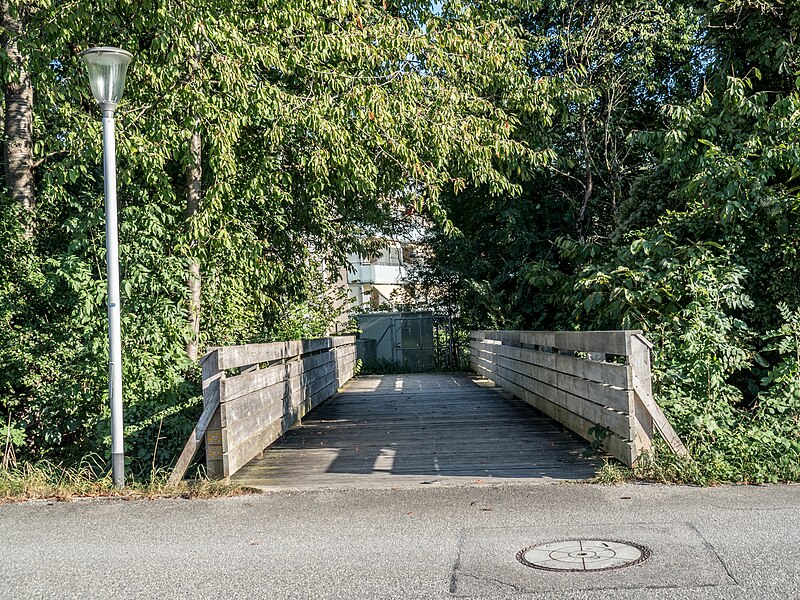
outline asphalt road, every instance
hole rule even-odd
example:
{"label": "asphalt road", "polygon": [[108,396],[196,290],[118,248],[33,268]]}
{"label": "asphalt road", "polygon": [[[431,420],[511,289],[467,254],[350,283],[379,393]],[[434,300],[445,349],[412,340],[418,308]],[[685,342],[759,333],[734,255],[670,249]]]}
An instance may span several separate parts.
{"label": "asphalt road", "polygon": [[[648,485],[605,486],[581,484],[445,487],[434,484],[408,489],[283,492],[218,500],[86,501],[50,504],[42,502],[0,506],[0,598],[502,598],[519,597],[554,598],[800,598],[800,486],[698,488]],[[602,572],[552,572],[529,568],[516,560],[517,551],[534,544],[567,539],[600,539],[635,542],[652,550],[651,558],[634,566]]]}

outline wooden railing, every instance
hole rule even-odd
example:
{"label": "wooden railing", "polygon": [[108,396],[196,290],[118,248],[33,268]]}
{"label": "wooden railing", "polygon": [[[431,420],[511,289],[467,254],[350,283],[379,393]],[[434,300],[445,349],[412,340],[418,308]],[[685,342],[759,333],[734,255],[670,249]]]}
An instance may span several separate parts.
{"label": "wooden railing", "polygon": [[354,335],[306,340],[213,348],[201,359],[204,411],[173,471],[170,481],[175,484],[182,478],[201,443],[205,439],[207,473],[210,478],[227,478],[259,454],[314,407],[331,396],[352,377],[356,359]]}
{"label": "wooden railing", "polygon": [[517,331],[473,331],[470,335],[470,366],[476,372],[525,401],[586,439],[600,441],[607,452],[629,466],[634,465],[642,454],[651,451],[654,425],[675,453],[688,455],[686,449],[652,397],[650,345],[641,331],[621,331],[569,332]]}

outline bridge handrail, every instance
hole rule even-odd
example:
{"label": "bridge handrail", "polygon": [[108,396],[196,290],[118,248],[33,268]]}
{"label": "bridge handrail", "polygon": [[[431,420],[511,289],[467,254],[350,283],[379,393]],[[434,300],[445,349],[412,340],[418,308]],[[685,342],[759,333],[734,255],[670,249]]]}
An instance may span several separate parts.
{"label": "bridge handrail", "polygon": [[654,400],[651,387],[651,346],[640,330],[616,330],[608,331],[470,331],[470,368],[525,401],[589,441],[602,439],[605,450],[629,466],[634,465],[644,452],[651,452],[654,428],[660,432],[671,449],[679,454],[688,456],[688,452]]}
{"label": "bridge handrail", "polygon": [[325,338],[210,348],[201,360],[204,411],[170,477],[172,484],[180,481],[199,447],[205,439],[207,473],[210,478],[227,479],[297,422],[310,410],[331,396],[352,377],[356,359],[355,336],[338,336]]}

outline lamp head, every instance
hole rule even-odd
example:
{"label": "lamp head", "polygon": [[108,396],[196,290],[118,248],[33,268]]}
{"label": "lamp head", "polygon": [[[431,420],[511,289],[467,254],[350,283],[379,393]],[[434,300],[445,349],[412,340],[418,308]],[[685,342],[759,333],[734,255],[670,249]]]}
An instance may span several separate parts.
{"label": "lamp head", "polygon": [[104,111],[113,111],[122,96],[124,90],[127,68],[132,58],[132,54],[124,50],[112,47],[94,47],[86,50],[79,55],[87,67],[92,93]]}

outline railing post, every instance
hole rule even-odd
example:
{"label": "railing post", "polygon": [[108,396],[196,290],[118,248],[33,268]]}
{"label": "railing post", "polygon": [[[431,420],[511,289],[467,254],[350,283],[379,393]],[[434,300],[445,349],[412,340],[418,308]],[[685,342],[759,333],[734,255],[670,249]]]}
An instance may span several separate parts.
{"label": "railing post", "polygon": [[[207,474],[210,479],[221,479],[225,477],[223,462],[222,427],[221,428],[220,408],[218,407],[210,421],[205,434],[206,466]],[[202,365],[202,375],[203,401],[204,407],[212,402],[220,400],[221,382],[225,377],[224,371],[219,368],[219,349],[212,349],[204,358]]]}
{"label": "railing post", "polygon": [[633,421],[632,440],[634,444],[633,464],[643,452],[651,452],[654,432],[653,417],[644,402],[652,397],[652,379],[650,346],[642,334],[629,333],[626,340],[629,350],[633,393],[632,398],[631,414]]}
{"label": "railing post", "polygon": [[635,408],[635,423],[640,423],[650,442],[645,450],[652,450],[653,428],[657,429],[671,450],[677,455],[691,460],[690,454],[661,409],[652,396],[651,350],[652,346],[642,334],[635,334],[629,339],[632,351],[631,358]]}

